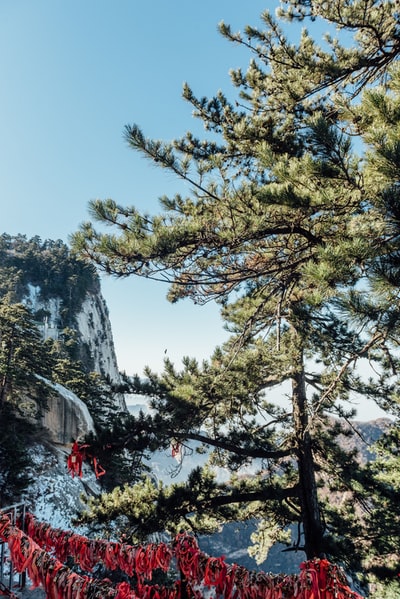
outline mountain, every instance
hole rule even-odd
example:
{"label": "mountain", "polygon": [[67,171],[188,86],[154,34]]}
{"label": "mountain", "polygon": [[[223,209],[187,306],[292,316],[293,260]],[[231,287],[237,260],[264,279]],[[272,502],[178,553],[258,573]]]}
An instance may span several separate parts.
{"label": "mountain", "polygon": [[[2,376],[0,382],[0,506],[19,499],[19,491],[25,487],[30,475],[36,485],[38,468],[43,478],[46,471],[50,478],[67,477],[62,486],[64,490],[70,487],[70,478],[66,471],[66,459],[74,439],[82,440],[90,433],[95,434],[97,424],[108,415],[127,412],[124,395],[117,391],[121,384],[107,306],[101,292],[100,280],[94,269],[76,258],[62,241],[42,240],[38,237],[28,239],[22,235],[12,237],[4,233],[0,238],[0,365]],[[75,506],[80,505],[79,494],[88,488],[87,483],[78,485],[79,489],[69,497]],[[40,493],[31,485],[24,494],[29,502],[32,496],[37,504]],[[19,480],[18,468],[25,469],[29,461],[34,461],[28,475]],[[26,443],[31,444],[30,456],[23,456],[24,434]],[[99,486],[89,484],[91,493],[95,487],[99,491]],[[49,462],[49,451],[53,458]]]}
{"label": "mountain", "polygon": [[108,311],[105,301],[101,293],[99,280],[94,279],[91,286],[87,289],[81,302],[75,305],[75,310],[69,309],[68,320],[64,321],[64,302],[61,297],[44,295],[40,285],[34,286],[31,282],[26,282],[26,292],[19,298],[37,318],[37,325],[42,335],[43,340],[49,339],[60,340],[63,336],[64,325],[68,325],[77,333],[78,339],[79,357],[86,366],[87,370],[94,371],[116,383],[120,383],[120,375],[118,369]]}
{"label": "mountain", "polygon": [[38,236],[28,240],[23,234],[13,237],[3,233],[0,237],[0,297],[10,293],[14,302],[23,302],[31,311],[44,340],[48,339],[70,341],[71,331],[77,334],[77,357],[81,360],[87,371],[95,371],[115,382],[120,380],[107,307],[101,292],[99,278],[94,268],[75,257],[61,240],[41,240]]}
{"label": "mountain", "polygon": [[[78,409],[79,402],[66,392],[60,392],[65,380],[76,378],[76,373],[72,373],[72,365],[78,366],[85,373],[95,373],[115,388],[121,384],[121,377],[118,368],[107,306],[101,292],[99,277],[93,268],[74,257],[66,245],[60,240],[41,240],[38,236],[28,240],[23,234],[13,237],[3,233],[0,237],[0,296],[4,304],[22,304],[28,311],[40,337],[39,341],[47,347],[53,356],[57,355],[58,363],[55,367],[58,377],[47,382],[49,396],[47,401],[49,409],[43,414],[42,423],[50,432],[54,429],[53,441],[66,443],[79,434],[78,421],[84,421],[82,406]],[[124,396],[120,393],[113,393],[112,402],[117,409],[126,410]],[[30,404],[28,391],[25,398],[25,404]],[[88,430],[86,424],[81,431],[83,436]],[[65,372],[68,361],[70,373]],[[80,414],[78,418],[73,417],[78,410]],[[43,376],[42,383],[49,377]]]}

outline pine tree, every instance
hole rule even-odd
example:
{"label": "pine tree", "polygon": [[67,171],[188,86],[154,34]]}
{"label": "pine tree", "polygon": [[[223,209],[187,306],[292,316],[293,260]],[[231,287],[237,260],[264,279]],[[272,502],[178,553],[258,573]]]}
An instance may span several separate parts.
{"label": "pine tree", "polygon": [[45,376],[49,371],[49,364],[47,360],[47,354],[44,348],[39,331],[31,313],[23,304],[15,303],[6,295],[0,301],[0,405],[8,401],[17,406],[24,394],[36,390],[33,394],[39,408],[46,407],[46,387],[41,382],[37,375]]}
{"label": "pine tree", "polygon": [[[160,214],[153,217],[109,200],[90,202],[92,219],[114,227],[113,234],[96,231],[92,223],[85,223],[72,240],[81,255],[115,276],[136,275],[170,282],[169,301],[190,298],[198,304],[216,300],[232,335],[229,341],[201,366],[188,358],[181,373],[167,360],[162,375],[147,372],[159,426],[154,428],[164,444],[168,437],[184,445],[187,439],[197,440],[214,449],[211,460],[233,471],[252,460],[261,459],[258,476],[248,481],[232,478],[230,485],[214,486],[206,473],[196,486],[196,497],[179,491],[170,504],[169,519],[186,504],[188,513],[212,515],[219,521],[257,517],[261,522],[257,543],[263,545],[263,530],[284,530],[289,523],[299,522],[301,533],[293,548],[303,548],[310,559],[324,551],[340,553],[345,546],[348,560],[363,557],[351,535],[361,521],[365,504],[355,457],[338,452],[334,443],[341,427],[332,424],[331,415],[353,416],[341,406],[356,393],[374,395],[354,367],[368,358],[380,365],[391,360],[395,331],[388,319],[380,319],[384,296],[377,290],[374,306],[367,300],[379,265],[393,252],[387,194],[396,206],[395,184],[388,188],[381,163],[376,166],[381,176],[372,178],[379,140],[371,143],[378,117],[368,108],[368,94],[360,104],[363,91],[380,83],[386,90],[391,80],[397,94],[397,83],[393,74],[400,50],[396,2],[374,0],[322,2],[308,0],[283,2],[279,22],[267,11],[262,14],[265,30],[247,27],[243,36],[221,23],[221,32],[227,38],[250,49],[254,56],[246,72],[232,71],[232,80],[239,93],[234,103],[221,92],[211,99],[197,98],[187,84],[182,92],[208,133],[203,141],[190,132],[170,143],[147,139],[137,125],[127,125],[124,135],[132,148],[190,184],[190,196],[162,197]],[[337,32],[338,40],[328,35],[322,48],[304,29],[297,45],[286,38],[283,27],[304,20],[316,21]],[[350,494],[358,513],[334,511],[319,490],[319,486]],[[290,401],[287,408],[272,405],[272,390],[285,384]],[[372,147],[368,163],[353,150],[353,138]],[[393,153],[397,147],[397,112],[393,116]],[[384,313],[398,321],[398,303]],[[346,35],[353,36],[347,46],[337,41]]]}
{"label": "pine tree", "polygon": [[34,424],[18,416],[12,405],[6,403],[0,406],[0,425],[1,429],[0,442],[0,506],[4,506],[12,504],[21,499],[29,484],[32,481],[31,470],[33,463],[31,458],[27,449],[34,436],[35,428]]}

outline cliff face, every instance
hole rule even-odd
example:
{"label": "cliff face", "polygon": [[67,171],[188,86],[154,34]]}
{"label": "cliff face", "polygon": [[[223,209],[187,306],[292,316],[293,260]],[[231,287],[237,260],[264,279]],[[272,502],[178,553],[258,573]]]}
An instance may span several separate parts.
{"label": "cliff face", "polygon": [[[78,337],[80,358],[86,366],[88,371],[94,371],[116,383],[120,382],[120,375],[118,369],[110,321],[107,307],[99,286],[97,290],[88,290],[83,301],[74,314],[73,320]],[[27,283],[28,294],[23,297],[22,301],[30,310],[34,314],[40,314],[37,324],[44,340],[48,338],[61,339],[63,334],[63,317],[64,303],[62,299],[56,296],[43,299],[41,287]]]}
{"label": "cliff face", "polygon": [[[53,356],[60,370],[54,374],[54,379],[65,384],[74,379],[74,362],[79,373],[97,373],[114,387],[121,382],[114,346],[110,321],[106,304],[101,292],[100,280],[94,268],[76,258],[62,240],[41,240],[38,236],[28,239],[23,235],[11,236],[5,233],[0,236],[0,300],[4,300],[4,307],[9,303],[23,303],[31,314],[31,326],[37,326],[43,341],[53,339],[55,344],[48,343],[50,362]],[[43,416],[43,424],[51,433],[54,442],[65,443],[90,430],[84,404],[66,389],[56,385],[50,380],[48,384],[53,386],[47,402],[49,409]],[[105,405],[97,405],[106,415],[108,409],[126,409],[124,396],[114,394],[110,397],[96,398]],[[28,405],[40,398],[33,389],[20,385],[19,393],[26,396],[24,402]],[[40,374],[51,380],[52,375],[45,368],[41,371],[29,370],[29,363],[35,363],[27,359],[26,368],[31,376]],[[30,378],[30,386],[34,385],[34,379]],[[74,389],[80,388],[78,384]]]}
{"label": "cliff face", "polygon": [[113,382],[120,382],[120,375],[118,369],[108,311],[105,301],[100,292],[96,293],[88,292],[80,310],[75,317],[82,345],[87,350],[89,359],[93,367],[92,370],[108,378]]}
{"label": "cliff face", "polygon": [[48,401],[48,405],[49,409],[45,411],[41,419],[42,426],[48,431],[50,440],[55,444],[60,445],[67,445],[77,439],[83,439],[88,433],[95,432],[93,420],[85,404],[72,392],[61,385],[43,379],[50,388],[51,392]]}
{"label": "cliff face", "polygon": [[[119,383],[120,379],[107,306],[99,286],[98,290],[88,290],[79,310],[74,315],[75,328],[78,339],[78,347],[80,358],[89,371],[97,372],[115,384]],[[47,401],[48,408],[44,413],[41,419],[41,423],[48,431],[51,441],[57,444],[65,445],[76,439],[82,438],[89,432],[94,431],[93,422],[85,404],[73,393],[60,385],[47,381],[52,390]],[[37,324],[44,340],[48,338],[61,339],[63,334],[61,326],[62,321],[63,301],[59,296],[42,299],[41,287],[28,284],[29,294],[23,298],[24,304],[35,314],[45,314]],[[116,406],[122,410],[126,409],[125,399],[121,393],[115,397]]]}

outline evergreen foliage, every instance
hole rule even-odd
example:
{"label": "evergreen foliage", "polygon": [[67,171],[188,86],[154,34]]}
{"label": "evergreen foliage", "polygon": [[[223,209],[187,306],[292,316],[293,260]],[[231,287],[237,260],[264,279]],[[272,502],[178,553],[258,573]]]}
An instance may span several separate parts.
{"label": "evergreen foliage", "polygon": [[21,499],[21,497],[31,481],[31,477],[29,473],[32,466],[32,461],[27,450],[34,436],[35,427],[32,423],[17,415],[15,409],[8,403],[4,403],[0,405],[0,421],[1,425],[0,446],[0,506],[9,505],[14,503]]}
{"label": "evergreen foliage", "polygon": [[[297,522],[300,535],[291,542],[293,550],[303,549],[309,559],[326,551],[333,559],[340,558],[357,570],[367,566],[372,549],[366,517],[384,501],[394,505],[399,491],[393,484],[380,484],[375,498],[376,474],[363,472],[353,455],[346,455],[335,447],[340,425],[332,425],[332,416],[350,419],[355,413],[344,405],[355,396],[375,398],[394,416],[398,410],[398,292],[399,70],[399,16],[397,2],[386,0],[283,1],[276,18],[267,10],[262,15],[263,28],[246,27],[241,35],[222,22],[221,35],[249,50],[253,57],[246,72],[239,69],[231,73],[237,96],[233,102],[220,91],[212,99],[196,97],[187,84],[182,93],[206,131],[204,140],[189,132],[169,143],[146,138],[138,125],[127,125],[124,136],[132,148],[189,184],[189,195],[160,198],[161,212],[153,217],[110,200],[90,202],[92,220],[112,227],[110,234],[86,222],[73,237],[74,247],[88,260],[115,276],[141,276],[169,283],[169,301],[190,298],[198,304],[216,300],[232,337],[201,365],[187,357],[180,372],[167,359],[162,375],[146,371],[149,382],[141,391],[150,393],[156,414],[151,430],[161,443],[199,440],[211,451],[210,463],[240,473],[240,467],[253,464],[258,474],[249,481],[233,474],[229,484],[210,483],[208,468],[177,493],[168,526],[162,508],[170,491],[154,488],[152,515],[143,512],[144,530],[173,527],[181,514],[187,525],[196,529],[211,510],[215,522],[256,518],[261,521],[256,541],[264,553],[269,537]],[[289,40],[285,31],[298,23],[318,24],[329,32],[320,46],[305,28],[296,43]],[[383,522],[376,530],[382,554],[393,546]],[[274,391],[283,387],[290,401],[276,406]],[[367,382],[359,367],[369,363],[376,374]],[[92,507],[92,517],[101,513],[106,498]],[[132,523],[139,528],[140,517],[133,514]],[[399,529],[393,533],[399,547]],[[118,512],[108,505],[110,517]],[[139,501],[143,487],[135,489]]]}
{"label": "evergreen foliage", "polygon": [[398,570],[399,562],[398,558],[400,519],[399,511],[397,507],[400,493],[400,428],[397,420],[388,431],[377,443],[375,448],[377,453],[376,459],[367,466],[363,482],[370,490],[370,496],[368,504],[368,518],[366,518],[365,525],[370,541],[368,556],[368,566],[374,574],[377,579],[392,580],[398,576]]}
{"label": "evergreen foliage", "polygon": [[[40,237],[36,236],[28,240],[25,235],[10,236],[4,232],[0,237],[0,259],[2,270],[0,282],[0,296],[7,292],[13,293],[16,301],[20,301],[25,296],[29,296],[27,284],[40,287],[41,300],[45,300],[49,298],[59,297],[62,301],[63,309],[62,316],[64,322],[59,325],[70,326],[73,322],[73,316],[77,313],[88,291],[99,289],[99,281],[94,269],[72,255],[67,245],[61,240],[54,241],[49,239],[42,241]],[[14,274],[11,279],[9,273]]]}
{"label": "evergreen foliage", "polygon": [[40,408],[45,407],[46,389],[45,385],[41,383],[37,376],[47,376],[49,372],[49,361],[38,330],[31,313],[23,304],[10,302],[9,295],[0,300],[0,406],[7,401],[19,406],[21,411],[24,398],[28,398],[34,387],[35,390],[33,395]]}

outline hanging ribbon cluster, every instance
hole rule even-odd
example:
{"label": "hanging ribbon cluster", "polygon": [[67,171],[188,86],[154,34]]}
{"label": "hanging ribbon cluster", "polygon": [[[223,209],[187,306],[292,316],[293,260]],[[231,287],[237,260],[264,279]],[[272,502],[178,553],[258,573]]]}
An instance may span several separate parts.
{"label": "hanging ribbon cluster", "polygon": [[196,539],[187,533],[177,535],[172,543],[150,543],[144,546],[134,546],[122,543],[90,539],[72,532],[54,528],[46,523],[37,523],[32,515],[28,514],[25,520],[25,529],[30,538],[43,549],[53,553],[62,563],[69,555],[85,572],[91,572],[95,564],[101,562],[110,570],[120,569],[130,576],[136,575],[138,582],[134,592],[125,582],[117,588],[119,593],[125,592],[124,599],[179,599],[181,595],[181,582],[177,581],[172,589],[146,584],[152,580],[154,570],[160,569],[167,573],[173,559],[187,583],[190,597],[201,599],[202,595],[198,589],[204,587],[215,588],[215,596],[224,599],[311,599],[363,599],[360,595],[350,589],[340,569],[324,558],[302,562],[299,575],[274,575],[261,572],[249,571],[245,568],[236,564],[228,565],[223,557],[211,557],[200,551]]}
{"label": "hanging ribbon cluster", "polygon": [[102,466],[99,463],[96,457],[91,456],[87,451],[89,445],[85,444],[79,445],[77,441],[75,441],[72,446],[71,452],[68,456],[67,461],[67,466],[69,474],[71,474],[72,478],[76,476],[82,477],[82,469],[83,461],[89,458],[93,464],[95,475],[97,479],[104,475],[106,472]]}
{"label": "hanging ribbon cluster", "polygon": [[16,571],[21,573],[26,572],[32,584],[32,588],[43,587],[46,593],[47,599],[71,599],[79,597],[83,599],[119,599],[137,599],[134,593],[127,595],[125,587],[118,585],[114,588],[108,580],[96,580],[76,574],[44,550],[28,536],[15,526],[11,522],[7,515],[0,513],[0,540],[8,544],[11,560]]}
{"label": "hanging ribbon cluster", "polygon": [[167,573],[173,554],[171,546],[165,543],[149,544],[145,547],[139,546],[135,547],[130,545],[98,539],[90,539],[81,535],[55,528],[46,523],[37,523],[31,514],[27,514],[25,518],[25,524],[24,528],[29,536],[42,548],[53,553],[60,561],[65,562],[68,557],[72,557],[77,565],[87,572],[92,572],[94,566],[100,562],[109,570],[114,571],[118,569],[130,576],[136,575],[140,581],[145,579],[152,580],[153,570],[160,569]]}

